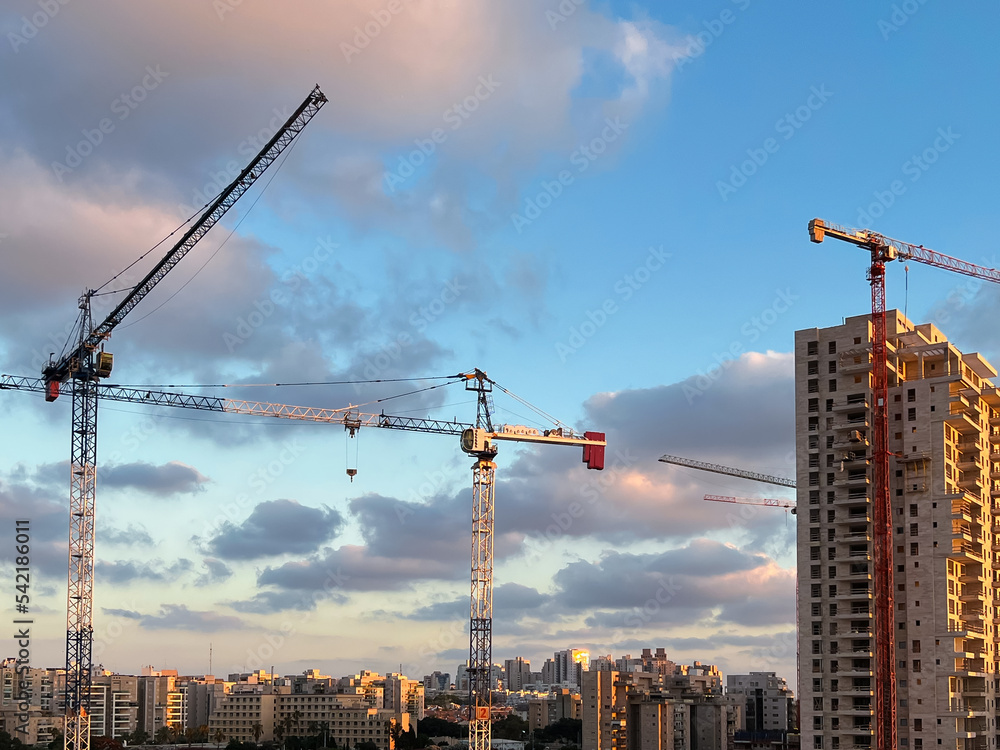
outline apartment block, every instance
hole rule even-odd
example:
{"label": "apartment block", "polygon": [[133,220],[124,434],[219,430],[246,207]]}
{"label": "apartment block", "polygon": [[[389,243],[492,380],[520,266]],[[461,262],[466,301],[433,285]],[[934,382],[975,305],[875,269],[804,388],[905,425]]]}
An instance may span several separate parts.
{"label": "apartment block", "polygon": [[517,657],[513,659],[508,659],[504,661],[504,685],[507,690],[517,692],[525,689],[526,685],[532,684],[532,674],[530,665],[530,661],[521,657]]}
{"label": "apartment block", "polygon": [[548,697],[528,699],[528,715],[529,731],[534,731],[550,725],[562,719],[580,719],[582,702],[581,695],[567,688],[553,690]]}
{"label": "apartment block", "polygon": [[[584,675],[581,707],[583,750],[726,750],[734,747],[735,734],[740,724],[742,711],[741,698],[722,695],[721,690],[703,670],[698,669],[692,674],[677,674],[667,677],[652,673],[603,670],[588,671]],[[706,691],[708,685],[715,685],[714,689]]]}
{"label": "apartment block", "polygon": [[[1000,586],[996,573],[1000,565],[1000,435],[1000,392],[992,383],[997,371],[977,353],[962,353],[932,324],[915,325],[896,310],[888,312],[890,494],[892,503],[895,596],[893,649],[897,672],[898,747],[921,750],[986,750],[997,747],[997,688]],[[869,315],[848,318],[839,326],[795,332],[795,403],[799,601],[798,612],[801,732],[803,748],[866,748],[873,745],[872,461],[872,328]]]}
{"label": "apartment block", "polygon": [[777,676],[775,672],[753,672],[743,675],[727,675],[726,694],[741,697],[745,706],[741,730],[752,732],[787,731],[794,728],[794,694],[787,684],[785,679]]}

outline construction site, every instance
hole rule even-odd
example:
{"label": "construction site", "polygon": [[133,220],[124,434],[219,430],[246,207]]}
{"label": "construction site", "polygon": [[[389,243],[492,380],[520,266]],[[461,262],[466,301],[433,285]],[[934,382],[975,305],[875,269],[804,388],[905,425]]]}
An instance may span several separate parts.
{"label": "construction site", "polygon": [[[0,17],[24,75],[0,109],[0,170],[0,380],[0,539],[11,635],[0,672],[0,741],[55,750],[122,750],[128,744],[229,743],[231,750],[410,750],[449,742],[475,750],[996,750],[1000,744],[1000,394],[995,316],[1000,273],[987,223],[994,142],[979,131],[995,110],[924,70],[935,29],[959,23],[922,1],[830,14],[853,28],[843,49],[832,39],[793,42],[789,62],[775,51],[792,24],[825,21],[815,8],[780,13],[732,0],[721,10],[571,3],[447,6],[438,0],[360,1],[285,13],[227,0],[199,13],[156,0],[143,10],[115,0],[102,10],[44,1]],[[913,102],[918,84],[955,119],[858,123],[849,101]],[[983,38],[946,63],[952,81],[969,68],[984,91],[991,23],[969,11],[961,26]],[[894,89],[900,58],[925,71]],[[861,48],[879,77],[851,71]],[[167,42],[191,30],[190,56]]]}

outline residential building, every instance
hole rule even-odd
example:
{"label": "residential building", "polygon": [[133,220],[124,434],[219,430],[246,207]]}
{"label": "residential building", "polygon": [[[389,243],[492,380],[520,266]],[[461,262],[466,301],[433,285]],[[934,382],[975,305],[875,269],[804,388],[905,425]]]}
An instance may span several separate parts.
{"label": "residential building", "polygon": [[648,648],[644,648],[641,655],[642,671],[663,675],[670,675],[674,673],[676,667],[676,663],[666,658],[665,648],[657,647],[654,652]]}
{"label": "residential building", "polygon": [[513,659],[508,659],[504,661],[504,686],[509,691],[519,691],[524,690],[527,685],[532,684],[532,675],[529,661],[521,657],[517,657]]}
{"label": "residential building", "polygon": [[[996,747],[996,673],[1000,667],[995,599],[1000,593],[994,570],[1000,566],[1000,512],[993,503],[1000,495],[1000,391],[991,383],[997,371],[978,354],[960,352],[934,324],[915,325],[894,309],[886,314],[889,389],[888,401],[895,607],[893,617],[899,747],[914,750],[986,750]],[[836,749],[875,746],[872,705],[874,681],[872,583],[872,327],[869,315],[847,318],[842,325],[795,332],[795,398],[799,600],[798,617],[802,748]]]}
{"label": "residential building", "polygon": [[424,718],[424,704],[425,690],[422,681],[408,678],[398,673],[389,673],[383,680],[384,691],[383,708],[398,713],[407,713],[412,720],[418,721]]}
{"label": "residential building", "polygon": [[423,681],[426,695],[446,691],[451,688],[451,677],[449,673],[443,673],[435,670],[432,674],[424,676]]}
{"label": "residential building", "polygon": [[715,678],[719,676],[715,667],[704,668],[700,666],[669,676],[643,672],[623,672],[603,670],[588,671],[584,676],[581,713],[583,750],[731,750],[742,715],[742,699],[723,695]]}
{"label": "residential building", "polygon": [[580,694],[564,688],[554,690],[548,696],[541,698],[532,698],[528,700],[528,714],[529,730],[533,731],[550,725],[562,719],[580,719],[582,702]]}
{"label": "residential building", "polygon": [[739,729],[750,732],[784,731],[795,730],[794,695],[783,678],[778,677],[775,672],[753,672],[743,675],[727,675],[726,692],[730,695],[740,695],[744,703],[743,721]]}

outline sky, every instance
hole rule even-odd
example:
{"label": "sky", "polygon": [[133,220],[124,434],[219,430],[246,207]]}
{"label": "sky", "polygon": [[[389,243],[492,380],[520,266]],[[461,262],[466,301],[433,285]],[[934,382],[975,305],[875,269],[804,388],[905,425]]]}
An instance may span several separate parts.
{"label": "sky", "polygon": [[[307,0],[283,7],[257,0],[85,4],[68,0],[11,0],[0,11],[0,372],[32,376],[65,344],[85,288],[122,289],[140,279],[171,243],[154,247],[232,179],[317,83],[330,99],[284,156],[113,333],[114,383],[187,386],[187,393],[473,421],[476,403],[461,385],[421,390],[477,366],[506,389],[573,428],[607,433],[608,467],[588,473],[576,449],[503,445],[497,459],[494,659],[529,657],[535,670],[556,650],[573,647],[618,656],[661,645],[676,662],[709,661],[732,673],[764,669],[795,681],[795,517],[780,509],[703,502],[703,494],[793,498],[786,490],[658,463],[665,453],[791,476],[794,471],[792,342],[796,329],[831,326],[871,308],[864,255],[843,243],[810,244],[805,227],[812,217],[867,228],[988,266],[998,266],[992,224],[999,167],[995,4],[918,0],[824,4],[751,0],[645,3],[532,0]],[[339,427],[103,402],[100,408],[94,662],[130,674],[147,665],[190,673],[319,669],[338,676],[364,669],[453,673],[468,654],[471,462],[452,437],[368,429],[351,441]],[[69,402],[9,391],[0,399],[0,562],[12,582],[15,518],[31,520],[32,663],[64,664]],[[938,269],[894,264],[888,275],[888,304],[942,328],[961,349],[999,361],[997,290]],[[495,420],[547,428],[551,423],[498,389]],[[265,384],[398,379],[417,381],[271,387]],[[117,298],[96,297],[98,317]]]}

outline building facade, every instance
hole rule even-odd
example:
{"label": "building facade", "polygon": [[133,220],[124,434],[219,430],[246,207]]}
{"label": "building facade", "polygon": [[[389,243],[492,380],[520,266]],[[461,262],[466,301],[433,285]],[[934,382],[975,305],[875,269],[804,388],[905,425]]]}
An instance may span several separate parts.
{"label": "building facade", "polygon": [[[980,355],[962,353],[932,324],[914,325],[896,310],[888,312],[890,496],[892,502],[895,600],[894,623],[899,747],[915,750],[986,750],[997,747],[995,672],[1000,671],[996,569],[1000,567],[1000,514],[993,505],[1000,493],[1000,393],[991,381],[997,373]],[[795,332],[795,394],[799,619],[799,684],[802,747],[833,750],[874,746],[872,701],[874,685],[872,571],[872,329],[869,315],[847,318],[841,326]]]}
{"label": "building facade", "polygon": [[787,731],[794,729],[794,695],[783,678],[778,677],[775,672],[753,672],[743,675],[727,675],[726,684],[726,694],[741,696],[745,707],[741,729],[750,732]]}

